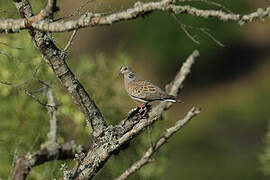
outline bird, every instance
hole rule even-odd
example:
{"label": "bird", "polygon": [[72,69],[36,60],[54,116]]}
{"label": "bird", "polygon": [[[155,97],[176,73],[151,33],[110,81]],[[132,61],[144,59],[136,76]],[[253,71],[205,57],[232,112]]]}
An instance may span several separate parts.
{"label": "bird", "polygon": [[177,102],[181,102],[183,101],[179,100],[174,96],[167,93],[159,87],[148,81],[140,79],[137,78],[135,74],[130,67],[126,66],[122,66],[120,69],[119,75],[122,74],[124,75],[124,79],[125,89],[127,93],[134,101],[143,103],[138,107],[143,107],[148,103],[154,101],[163,101],[175,103]]}

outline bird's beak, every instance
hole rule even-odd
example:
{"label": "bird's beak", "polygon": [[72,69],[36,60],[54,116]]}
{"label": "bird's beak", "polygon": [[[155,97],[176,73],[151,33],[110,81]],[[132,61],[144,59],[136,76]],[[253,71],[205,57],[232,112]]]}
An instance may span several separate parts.
{"label": "bird's beak", "polygon": [[118,73],[118,77],[122,74],[121,71]]}

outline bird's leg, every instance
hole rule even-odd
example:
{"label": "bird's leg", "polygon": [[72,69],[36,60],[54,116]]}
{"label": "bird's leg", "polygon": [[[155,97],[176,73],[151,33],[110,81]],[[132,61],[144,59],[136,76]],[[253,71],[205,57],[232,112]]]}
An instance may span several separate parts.
{"label": "bird's leg", "polygon": [[148,102],[144,103],[143,103],[138,106],[141,110],[142,109],[146,107],[147,103]]}
{"label": "bird's leg", "polygon": [[151,109],[151,105],[147,102],[145,103],[140,104],[137,108],[138,108],[138,112],[139,112],[141,117],[139,118],[147,118],[148,114],[148,113]]}

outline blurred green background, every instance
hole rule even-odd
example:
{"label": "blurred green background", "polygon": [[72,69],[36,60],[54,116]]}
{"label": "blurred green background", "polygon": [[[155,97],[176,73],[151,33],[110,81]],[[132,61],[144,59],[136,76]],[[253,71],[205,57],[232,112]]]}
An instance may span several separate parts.
{"label": "blurred green background", "polygon": [[[118,77],[118,72],[121,65],[126,64],[130,65],[139,77],[149,80],[162,87],[171,81],[183,62],[194,49],[198,49],[201,55],[196,61],[189,76],[186,80],[179,96],[186,103],[182,104],[175,104],[153,128],[153,140],[157,139],[162,132],[183,116],[193,105],[202,107],[202,113],[192,120],[190,124],[175,135],[154,156],[155,162],[150,164],[134,175],[129,179],[171,179],[176,180],[203,179],[240,180],[269,179],[270,169],[270,134],[266,136],[268,123],[270,116],[270,51],[270,21],[252,23],[241,27],[236,22],[220,22],[215,19],[204,19],[181,15],[176,16],[184,24],[210,29],[212,35],[226,46],[221,47],[203,33],[195,29],[188,29],[196,37],[200,44],[196,44],[190,40],[170,14],[165,12],[154,12],[144,18],[118,23],[111,26],[90,28],[79,30],[68,56],[67,61],[73,71],[99,106],[109,124],[117,124],[134,105],[134,104],[125,92],[122,78]],[[28,34],[25,31],[19,34],[0,34],[0,80],[12,82],[21,88],[32,92],[44,102],[47,102],[37,79],[47,82],[53,87],[57,103],[61,105],[58,110],[58,142],[73,140],[86,146],[90,145],[91,140],[89,134],[92,130],[86,126],[84,118],[73,103],[71,98],[59,84],[53,73],[43,61],[40,54],[34,47]],[[49,117],[46,109],[28,96],[23,91],[0,84],[0,178],[7,179],[11,171],[14,154],[22,155],[39,149],[40,145],[46,141],[49,128]],[[131,141],[129,148],[112,157],[97,175],[95,179],[112,179],[118,176],[144,153],[149,146],[147,132]],[[250,13],[260,7],[269,7],[269,0],[223,0],[218,2],[232,11],[239,13]],[[123,1],[105,0],[91,2],[83,9],[96,12],[118,11],[132,6],[135,1],[127,0]],[[28,179],[50,179],[61,176],[59,168],[62,162],[53,161],[36,167],[32,170]],[[73,13],[84,1],[61,0],[59,4],[60,10],[56,17],[62,17]],[[15,7],[10,1],[5,0],[0,2],[1,11],[7,8],[8,12],[0,12],[0,18],[13,17],[18,17]],[[56,43],[59,47],[64,47],[71,33],[54,34]],[[190,4],[203,9],[218,9],[220,8],[200,2],[181,3]],[[45,1],[31,1],[35,12],[39,11],[45,5]],[[72,165],[71,160],[65,162]],[[36,69],[37,73],[32,75]]]}

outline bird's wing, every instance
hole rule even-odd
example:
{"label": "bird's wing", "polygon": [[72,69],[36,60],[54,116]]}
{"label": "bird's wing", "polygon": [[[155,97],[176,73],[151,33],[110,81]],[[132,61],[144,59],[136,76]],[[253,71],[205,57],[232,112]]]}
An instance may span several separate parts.
{"label": "bird's wing", "polygon": [[135,80],[131,82],[130,82],[128,86],[128,89],[129,95],[134,97],[142,99],[151,101],[154,100],[159,100],[167,97],[168,95],[161,89],[150,82],[142,80]]}

